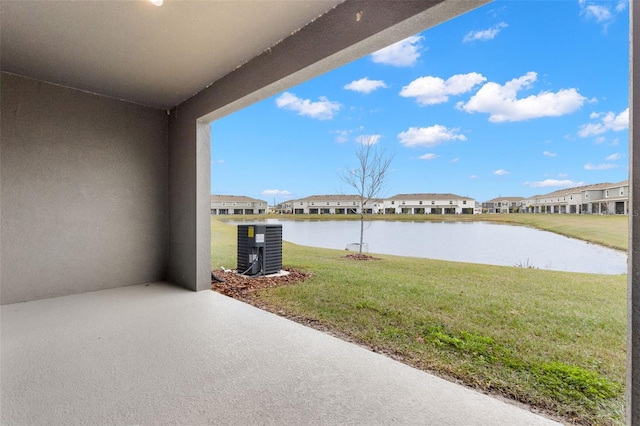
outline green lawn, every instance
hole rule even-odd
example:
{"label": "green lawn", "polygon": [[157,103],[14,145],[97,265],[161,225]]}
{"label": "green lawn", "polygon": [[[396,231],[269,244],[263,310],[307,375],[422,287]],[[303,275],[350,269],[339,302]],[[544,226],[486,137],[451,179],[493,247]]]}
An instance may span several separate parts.
{"label": "green lawn", "polygon": [[[454,378],[473,387],[509,397],[583,424],[623,424],[624,406],[626,277],[557,272],[532,269],[481,265],[382,255],[375,261],[352,261],[344,258],[345,251],[310,248],[285,242],[283,246],[283,265],[314,273],[313,277],[299,285],[262,291],[256,296],[259,302],[288,314],[317,320],[320,325],[338,334],[399,358],[404,362],[445,377]],[[612,246],[626,242],[626,218],[590,216],[504,215],[481,215],[486,220],[519,221],[529,226],[580,234],[586,239],[605,242]],[[236,227],[212,219],[212,267],[236,268]]]}

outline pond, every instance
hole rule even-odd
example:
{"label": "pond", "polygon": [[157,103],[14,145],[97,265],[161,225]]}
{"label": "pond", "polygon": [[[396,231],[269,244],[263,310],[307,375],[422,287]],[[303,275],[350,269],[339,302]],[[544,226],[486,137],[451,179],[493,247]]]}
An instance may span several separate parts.
{"label": "pond", "polygon": [[[549,232],[526,227],[485,222],[415,222],[371,221],[365,223],[364,241],[368,246],[368,253],[387,254],[474,263],[511,266],[527,266],[543,269],[604,274],[623,274],[627,272],[627,254],[622,252]],[[283,240],[302,245],[345,250],[347,244],[359,242],[359,221],[302,221],[267,219],[265,223],[278,223],[283,225]]]}

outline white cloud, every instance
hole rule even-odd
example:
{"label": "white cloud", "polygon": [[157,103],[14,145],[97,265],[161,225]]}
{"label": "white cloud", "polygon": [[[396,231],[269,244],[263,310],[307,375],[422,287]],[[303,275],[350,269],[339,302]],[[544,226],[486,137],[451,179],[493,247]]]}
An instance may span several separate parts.
{"label": "white cloud", "polygon": [[337,102],[330,101],[325,97],[320,97],[320,101],[314,102],[308,99],[302,99],[289,92],[285,92],[276,99],[276,103],[279,108],[295,111],[300,115],[321,120],[325,120],[332,119],[339,110],[341,105]]}
{"label": "white cloud", "polygon": [[601,2],[597,4],[591,1],[579,0],[580,10],[580,14],[585,16],[589,20],[593,20],[597,23],[602,25],[602,29],[606,33],[608,27],[615,19],[617,14],[624,12],[627,7],[627,0],[618,0],[614,7],[612,2]]}
{"label": "white cloud", "polygon": [[461,159],[457,158],[454,158],[450,160],[450,163],[456,163]]}
{"label": "white cloud", "polygon": [[593,18],[599,23],[605,22],[610,20],[614,17],[609,7],[604,5],[595,5],[591,4],[584,7],[584,11],[588,17]]}
{"label": "white cloud", "polygon": [[290,194],[292,193],[287,190],[269,189],[263,191],[260,193],[264,196],[273,196],[286,197],[292,195]]}
{"label": "white cloud", "polygon": [[556,187],[566,187],[579,186],[585,184],[582,182],[576,182],[566,179],[562,180],[552,179],[547,179],[543,181],[525,182],[522,184],[533,188]]}
{"label": "white cloud", "polygon": [[506,23],[502,22],[488,29],[484,30],[476,31],[472,31],[468,33],[464,36],[463,41],[465,43],[476,41],[482,41],[491,40],[504,28],[508,26]]}
{"label": "white cloud", "polygon": [[224,160],[220,159],[218,160],[212,160],[211,163],[212,165],[216,165],[223,164],[224,162]]}
{"label": "white cloud", "polygon": [[472,175],[469,177],[472,179],[477,179],[479,178],[478,175],[474,175],[476,174]]}
{"label": "white cloud", "polygon": [[336,135],[336,142],[341,143],[345,143],[348,141],[348,137],[351,132],[351,130],[337,130],[329,132]]}
{"label": "white cloud", "polygon": [[517,95],[519,91],[530,88],[537,79],[537,72],[529,72],[525,75],[507,82],[503,85],[493,82],[485,83],[467,103],[459,102],[456,107],[470,113],[479,112],[490,114],[489,122],[521,121],[543,117],[556,117],[574,112],[582,106],[586,99],[574,88],[562,89],[557,92],[542,91],[538,94],[518,99]]}
{"label": "white cloud", "polygon": [[557,155],[557,153],[553,153],[549,151],[544,151],[543,154],[544,156],[551,157],[556,157]]}
{"label": "white cloud", "polygon": [[408,147],[416,147],[420,146],[425,147],[432,147],[451,140],[458,140],[465,141],[467,137],[459,133],[458,129],[449,129],[441,125],[435,125],[428,127],[411,127],[406,131],[399,133],[398,136],[401,144]]}
{"label": "white cloud", "polygon": [[511,173],[503,169],[500,169],[493,172],[494,174],[499,176],[506,175],[510,174]]}
{"label": "white cloud", "polygon": [[618,153],[615,153],[610,155],[605,158],[605,161],[615,161],[620,159],[624,156]]}
{"label": "white cloud", "polygon": [[607,170],[615,168],[619,167],[618,166],[618,165],[610,163],[605,163],[596,165],[589,163],[588,163],[584,165],[584,169],[587,170]]}
{"label": "white cloud", "polygon": [[599,119],[599,122],[593,123],[589,123],[581,126],[577,134],[581,137],[586,137],[598,135],[610,131],[621,131],[629,128],[629,108],[626,108],[625,110],[616,115],[614,112],[600,113],[594,113],[590,114],[590,119]]}
{"label": "white cloud", "polygon": [[469,91],[475,86],[485,81],[485,77],[478,73],[473,72],[466,74],[459,74],[452,76],[445,81],[442,78],[430,76],[421,77],[413,81],[408,85],[403,87],[399,94],[403,97],[414,97],[420,106],[430,105],[447,102],[450,95],[458,95]]}
{"label": "white cloud", "polygon": [[374,145],[379,142],[379,141],[382,136],[383,135],[376,134],[372,134],[374,135],[361,135],[357,137],[356,138],[356,142],[359,143],[363,145]]}
{"label": "white cloud", "polygon": [[383,80],[371,80],[367,77],[361,78],[363,79],[353,81],[350,83],[344,86],[344,89],[358,92],[368,94],[377,89],[382,88],[386,88],[388,87]]}
{"label": "white cloud", "polygon": [[427,153],[417,158],[424,160],[431,160],[437,158],[437,155],[433,153]]}
{"label": "white cloud", "polygon": [[411,36],[387,47],[377,51],[372,54],[372,58],[373,62],[401,67],[413,66],[420,56],[421,41],[423,37],[419,36]]}

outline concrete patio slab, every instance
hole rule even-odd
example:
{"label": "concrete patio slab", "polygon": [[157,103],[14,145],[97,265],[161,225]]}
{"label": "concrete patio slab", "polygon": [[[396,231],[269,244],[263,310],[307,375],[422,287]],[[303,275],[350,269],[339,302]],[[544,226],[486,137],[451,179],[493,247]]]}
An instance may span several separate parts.
{"label": "concrete patio slab", "polygon": [[203,424],[247,425],[252,424],[309,425],[324,424],[517,425],[552,425],[557,423],[513,405],[438,378],[352,344],[209,291],[196,293],[164,283],[154,283],[1,306],[1,420],[2,425]]}

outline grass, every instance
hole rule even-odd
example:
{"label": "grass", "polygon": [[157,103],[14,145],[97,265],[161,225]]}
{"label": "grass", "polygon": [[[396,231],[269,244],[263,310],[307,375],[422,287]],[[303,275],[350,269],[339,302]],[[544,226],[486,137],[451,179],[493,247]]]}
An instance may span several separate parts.
{"label": "grass", "polygon": [[[570,273],[534,269],[471,264],[381,255],[377,261],[351,261],[344,258],[344,251],[310,248],[285,242],[283,246],[284,265],[314,273],[313,277],[299,285],[262,291],[257,296],[260,302],[291,315],[315,319],[323,326],[342,336],[393,356],[411,365],[464,383],[475,388],[502,395],[547,411],[566,420],[583,424],[623,425],[624,407],[626,277]],[[623,228],[619,219],[586,216],[588,220],[559,221],[560,216],[506,215],[482,215],[486,217],[513,216],[526,221],[528,226],[570,228],[573,233],[591,229],[589,237],[623,242],[624,238],[606,236]],[[212,224],[212,267],[235,267],[236,228],[213,219]]]}

